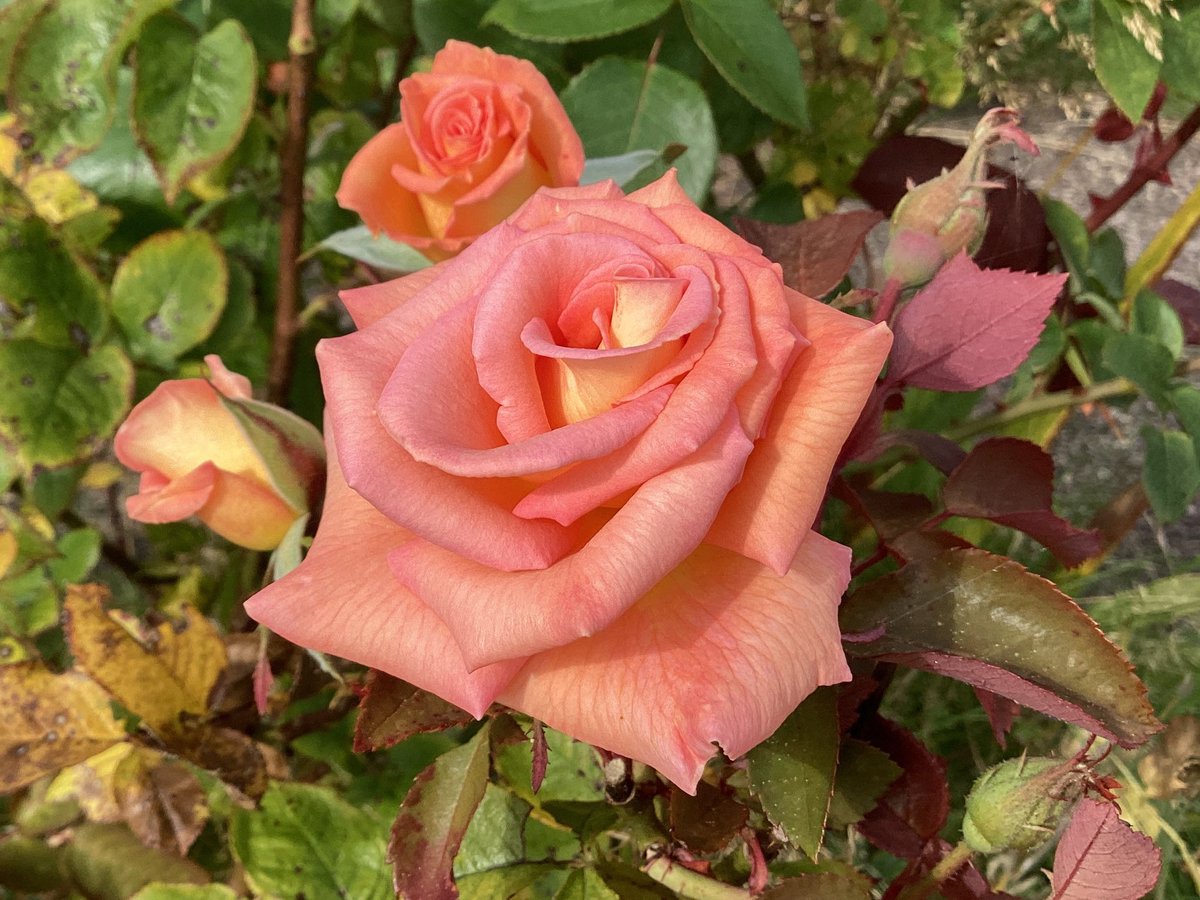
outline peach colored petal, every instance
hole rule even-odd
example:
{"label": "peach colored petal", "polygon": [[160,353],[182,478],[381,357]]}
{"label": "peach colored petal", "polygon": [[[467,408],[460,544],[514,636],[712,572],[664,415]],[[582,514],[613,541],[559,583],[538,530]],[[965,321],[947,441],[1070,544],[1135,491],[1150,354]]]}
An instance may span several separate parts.
{"label": "peach colored petal", "polygon": [[697,546],[730,486],[735,483],[751,447],[732,411],[717,435],[687,461],[648,482],[576,553],[549,567],[539,571],[497,572],[423,541],[414,541],[394,551],[390,560],[398,577],[447,623],[471,668],[561,645],[604,628],[634,603]]}
{"label": "peach colored petal", "polygon": [[147,473],[142,476],[139,493],[126,499],[127,514],[134,520],[154,524],[180,521],[197,513],[205,504],[212,494],[216,479],[216,468],[207,461],[181,477],[168,481],[157,473]]}
{"label": "peach colored petal", "polygon": [[470,477],[503,477],[542,473],[614,451],[645,430],[663,408],[673,388],[669,385],[639,400],[624,404],[607,414],[508,444],[496,428],[496,402],[479,387],[471,345],[473,309],[465,304],[443,315],[406,350],[382,393],[376,410],[385,428],[414,459],[453,474]]}
{"label": "peach colored petal", "polygon": [[374,233],[385,233],[394,239],[403,241],[406,235],[429,238],[430,234],[417,199],[393,179],[392,169],[398,159],[412,158],[408,137],[402,122],[385,128],[367,142],[350,161],[344,173],[336,197],[339,205],[360,215],[367,226]]}
{"label": "peach colored petal", "polygon": [[738,758],[771,734],[801,701],[818,686],[847,680],[850,676],[841,648],[836,609],[849,578],[849,550],[810,532],[801,543],[791,570],[779,577],[744,557],[703,545],[622,616],[598,634],[533,656],[500,695],[499,700],[575,737],[651,765],[684,790],[693,793],[717,742],[730,758]]}
{"label": "peach colored petal", "polygon": [[439,278],[445,262],[397,278],[376,284],[341,291],[339,296],[358,329],[364,329],[391,312]]}
{"label": "peach colored petal", "polygon": [[164,382],[134,408],[117,432],[114,441],[114,450],[120,462],[135,471],[155,470],[168,479],[180,478],[206,462],[211,462],[219,469],[252,477],[263,483],[270,483],[270,474],[253,444],[230,413],[223,408],[218,393],[208,381],[201,379],[184,379]]}
{"label": "peach colored petal", "polygon": [[[686,193],[679,184],[677,170],[672,167],[655,181],[626,195],[629,201],[655,209],[675,205],[682,205],[695,208],[695,203]],[[716,227],[723,227],[709,216],[709,220]]]}
{"label": "peach colored petal", "polygon": [[319,343],[317,351],[329,413],[327,436],[338,448],[345,477],[353,488],[393,521],[453,551],[488,566],[505,570],[547,567],[575,548],[579,535],[552,522],[521,520],[510,513],[524,488],[518,483],[500,479],[462,479],[414,460],[385,430],[376,413],[377,402],[405,346],[406,333],[442,299],[433,285],[423,293],[431,296],[412,300],[364,331]]}
{"label": "peach colored petal", "polygon": [[196,515],[212,531],[241,546],[256,550],[273,550],[279,545],[288,529],[302,512],[291,506],[270,487],[255,479],[216,468],[211,495]]}
{"label": "peach colored petal", "polygon": [[524,98],[531,108],[532,114],[530,126],[531,144],[550,173],[555,184],[568,185],[577,183],[582,172],[585,158],[581,141],[550,84],[531,62],[451,39],[435,57],[431,71],[436,74],[449,73],[469,75],[502,83],[512,83],[524,88]]}
{"label": "peach colored petal", "polygon": [[[331,444],[326,507],[313,545],[299,568],[245,601],[246,613],[290,641],[379,669],[445,698],[478,717],[483,715],[496,695],[522,663],[519,659],[477,669],[469,673],[455,644],[441,620],[391,576],[386,562],[387,554],[413,537],[377,511],[345,485]],[[353,566],[353,577],[347,577],[347,566]]]}
{"label": "peach colored petal", "polygon": [[882,324],[873,326],[787,288],[794,326],[812,343],[799,356],[779,391],[767,429],[747,464],[743,479],[732,492],[706,540],[754,559],[780,573],[788,571],[803,535],[816,519],[834,463],[869,394],[891,346],[891,332]]}
{"label": "peach colored petal", "polygon": [[204,357],[204,361],[210,371],[209,380],[213,386],[225,396],[230,399],[247,400],[252,398],[252,388],[250,380],[244,376],[229,370],[217,354],[209,354]]}

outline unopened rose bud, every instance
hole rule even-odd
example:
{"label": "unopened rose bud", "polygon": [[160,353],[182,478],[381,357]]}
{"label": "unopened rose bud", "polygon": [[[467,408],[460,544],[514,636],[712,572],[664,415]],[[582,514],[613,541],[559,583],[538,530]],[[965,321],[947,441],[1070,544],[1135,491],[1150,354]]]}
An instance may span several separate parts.
{"label": "unopened rose bud", "polygon": [[987,222],[985,191],[1003,185],[986,180],[987,149],[996,143],[1010,142],[1035,156],[1040,152],[1031,137],[1020,128],[1018,115],[1009,108],[996,108],[985,114],[975,129],[963,157],[954,168],[917,186],[911,186],[893,212],[883,265],[885,276],[898,281],[903,288],[927,282],[944,263],[963,250],[974,254],[983,240]]}
{"label": "unopened rose bud", "polygon": [[139,493],[127,500],[127,511],[133,519],[150,523],[174,522],[195,515],[211,529],[234,543],[259,551],[276,548],[290,526],[316,503],[324,477],[324,445],[316,427],[285,409],[252,399],[248,379],[227,370],[217,355],[206,356],[212,379],[186,379],[165,382],[134,408],[117,432],[114,449],[120,462],[141,474]]}
{"label": "unopened rose bud", "polygon": [[1022,851],[1033,849],[1047,840],[1063,816],[1079,797],[1083,783],[1075,761],[1038,757],[1005,760],[985,772],[976,782],[966,800],[966,813],[963,823],[963,836],[966,843],[976,852],[991,853],[1011,849]]}

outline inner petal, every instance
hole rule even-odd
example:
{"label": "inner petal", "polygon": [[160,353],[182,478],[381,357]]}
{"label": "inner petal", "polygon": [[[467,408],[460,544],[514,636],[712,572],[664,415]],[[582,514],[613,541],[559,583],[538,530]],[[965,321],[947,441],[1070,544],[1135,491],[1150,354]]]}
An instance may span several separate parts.
{"label": "inner petal", "polygon": [[675,310],[687,284],[685,280],[677,278],[644,278],[640,279],[617,279],[613,286],[613,308],[608,330],[613,347],[632,347],[648,343],[661,331]]}

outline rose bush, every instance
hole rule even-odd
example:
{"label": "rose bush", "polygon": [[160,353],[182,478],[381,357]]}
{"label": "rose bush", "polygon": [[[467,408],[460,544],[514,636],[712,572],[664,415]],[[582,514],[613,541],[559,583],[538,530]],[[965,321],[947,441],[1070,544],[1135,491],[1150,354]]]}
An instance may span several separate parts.
{"label": "rose bush", "polygon": [[777,265],[696,207],[670,174],[627,197],[611,184],[540,191],[513,216],[456,258],[398,280],[347,292],[343,297],[360,331],[321,343],[318,353],[327,398],[328,499],[314,545],[301,567],[249,600],[248,613],[288,639],[385,670],[481,715],[496,700],[588,742],[651,764],[678,785],[693,791],[716,742],[733,758],[759,743],[814,687],[848,679],[835,612],[849,576],[849,550],[811,531],[833,465],[887,354],[891,333],[787,289]]}
{"label": "rose bush", "polygon": [[236,544],[261,551],[276,548],[293,522],[312,508],[319,497],[324,469],[324,446],[320,434],[311,424],[282,408],[252,399],[249,380],[226,369],[218,356],[205,356],[212,378],[165,381],[135,407],[115,435],[114,450],[120,462],[141,474],[139,493],[126,500],[129,517],[147,523],[174,522],[194,515],[214,531]]}
{"label": "rose bush", "polygon": [[340,205],[359,214],[372,232],[382,232],[397,241],[415,246],[435,260],[451,256],[503,219],[542,186],[572,186],[577,184],[585,162],[581,142],[551,86],[531,62],[452,40],[436,55],[430,72],[414,74],[400,82],[401,121],[384,129],[359,151],[346,168],[337,196]]}

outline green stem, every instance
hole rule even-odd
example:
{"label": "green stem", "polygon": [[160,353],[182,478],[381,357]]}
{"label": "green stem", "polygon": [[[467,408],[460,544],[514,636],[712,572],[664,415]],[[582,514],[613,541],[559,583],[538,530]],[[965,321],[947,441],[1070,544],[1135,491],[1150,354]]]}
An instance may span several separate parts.
{"label": "green stem", "polygon": [[671,890],[687,900],[748,900],[753,896],[749,891],[726,884],[700,874],[674,862],[666,856],[657,856],[641,869],[647,876]]}
{"label": "green stem", "polygon": [[935,884],[940,884],[955,874],[961,866],[967,862],[973,851],[964,841],[960,841],[930,872],[929,879]]}
{"label": "green stem", "polygon": [[976,420],[966,422],[946,432],[946,437],[956,441],[994,430],[1040,413],[1073,408],[1088,403],[1137,392],[1137,388],[1133,383],[1122,377],[1112,380],[1094,384],[1083,390],[1072,390],[1055,392],[1028,398],[1008,408]]}

